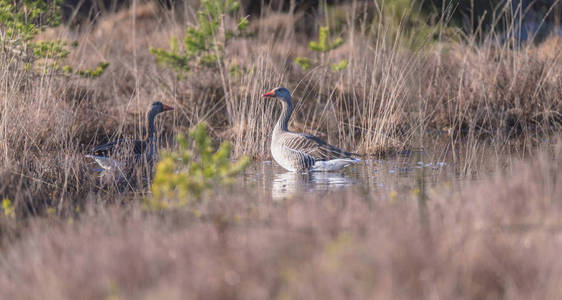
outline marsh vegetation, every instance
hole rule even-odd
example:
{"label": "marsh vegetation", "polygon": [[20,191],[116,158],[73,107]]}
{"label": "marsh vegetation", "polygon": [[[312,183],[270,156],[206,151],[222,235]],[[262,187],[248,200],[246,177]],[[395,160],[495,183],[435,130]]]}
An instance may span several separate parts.
{"label": "marsh vegetation", "polygon": [[[202,299],[363,299],[368,298],[519,299],[559,299],[562,265],[558,257],[562,248],[560,215],[562,211],[562,38],[542,33],[521,40],[523,6],[501,4],[492,16],[469,15],[469,27],[459,23],[454,5],[431,10],[415,1],[328,1],[305,7],[298,1],[265,5],[255,14],[253,1],[185,1],[168,6],[134,0],[117,11],[101,13],[91,20],[67,20],[55,28],[60,19],[50,6],[34,8],[45,15],[31,15],[27,9],[10,11],[7,7],[28,2],[0,1],[0,108],[0,290],[6,299],[183,299],[188,295]],[[363,154],[363,163],[338,174],[286,174],[271,163],[270,136],[280,108],[260,95],[279,85],[290,89],[296,106],[291,129],[311,133],[336,146]],[[175,109],[156,120],[163,156],[156,182],[125,188],[100,180],[85,156],[94,146],[119,137],[143,138],[145,108],[153,101],[165,101]],[[561,10],[558,2],[545,11],[544,23]],[[187,132],[204,122],[209,134]],[[39,27],[35,31],[15,25],[27,20]],[[253,161],[245,171],[247,157]]]}

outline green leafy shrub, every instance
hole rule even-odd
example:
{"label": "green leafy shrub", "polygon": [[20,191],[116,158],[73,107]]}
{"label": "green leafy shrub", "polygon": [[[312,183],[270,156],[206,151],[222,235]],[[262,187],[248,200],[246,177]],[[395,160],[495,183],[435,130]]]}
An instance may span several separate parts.
{"label": "green leafy shrub", "polygon": [[[215,153],[213,149],[212,142],[205,125],[199,123],[189,134],[190,139],[180,134],[177,138],[178,150],[164,153],[156,167],[154,179],[151,186],[152,196],[145,203],[147,209],[156,210],[183,207],[189,204],[197,203],[205,192],[219,185],[231,183],[235,175],[243,171],[249,163],[249,159],[245,156],[236,162],[231,162],[230,158],[231,146],[229,142],[223,142]],[[193,150],[190,149],[189,144],[193,144]]]}
{"label": "green leafy shrub", "polygon": [[[87,69],[75,71],[75,73],[76,73],[81,76],[87,78],[96,78],[102,75],[105,70],[109,65],[109,63],[107,62],[102,62],[98,63],[97,67],[93,69]],[[72,72],[72,69],[70,69],[70,72]]]}
{"label": "green leafy shrub", "polygon": [[307,70],[311,68],[312,64],[312,62],[309,58],[303,57],[297,57],[295,60],[295,61],[303,70]]}
{"label": "green leafy shrub", "polygon": [[[320,58],[315,60],[305,57],[297,57],[294,62],[304,70],[308,70],[315,65],[326,66],[325,58],[325,54],[332,50],[337,48],[343,44],[343,40],[339,37],[332,41],[329,38],[329,27],[325,26],[319,28],[318,41],[311,41],[309,44],[309,49],[316,52],[320,54]],[[346,68],[348,63],[346,59],[336,63],[331,64],[331,69],[336,72],[342,70]]]}
{"label": "green leafy shrub", "polygon": [[345,59],[337,63],[331,64],[331,67],[332,71],[337,72],[346,69],[348,65],[348,61]]}
{"label": "green leafy shrub", "polygon": [[[225,16],[232,16],[240,11],[240,2],[232,0],[201,0],[201,7],[196,15],[197,25],[188,27],[184,38],[184,49],[180,50],[178,46],[178,42],[176,38],[170,39],[170,50],[155,48],[151,48],[150,52],[156,59],[159,64],[171,67],[177,71],[188,71],[195,66],[212,67],[217,65],[224,55],[224,49],[228,41],[233,38],[245,35],[249,24],[248,18],[244,17],[238,19],[235,26],[229,26],[224,23]],[[224,30],[224,34],[219,36],[221,26]]]}
{"label": "green leafy shrub", "polygon": [[325,26],[324,27],[320,27],[318,41],[311,41],[309,44],[309,48],[314,51],[324,53],[334,49],[340,46],[343,42],[342,38],[338,38],[332,42],[329,41],[329,27]]}
{"label": "green leafy shrub", "polygon": [[15,209],[12,203],[9,198],[4,198],[2,201],[2,208],[3,214],[7,217],[11,218],[15,218]]}
{"label": "green leafy shrub", "polygon": [[[0,0],[0,53],[3,52],[7,53],[18,60],[24,62],[23,66],[23,70],[40,70],[45,73],[50,72],[54,73],[58,72],[62,75],[69,75],[73,74],[90,78],[100,76],[107,67],[109,63],[101,62],[96,69],[90,70],[78,70],[74,71],[71,66],[65,65],[61,67],[62,60],[67,57],[70,52],[68,44],[58,39],[50,41],[32,41],[38,33],[49,27],[55,27],[59,25],[61,20],[60,7],[62,0],[57,0],[43,1],[45,0],[31,1],[27,0],[23,1]],[[77,41],[71,43],[70,47],[77,47]]]}
{"label": "green leafy shrub", "polygon": [[445,1],[447,7],[439,11],[431,10],[421,10],[427,4],[411,0],[384,0],[381,5],[382,11],[373,21],[373,26],[376,27],[383,25],[385,31],[375,30],[373,33],[379,38],[384,39],[387,43],[392,44],[398,41],[404,46],[413,50],[417,50],[428,44],[439,41],[440,39],[449,40],[457,40],[461,37],[459,28],[447,26],[454,7],[463,1],[456,3]]}
{"label": "green leafy shrub", "polygon": [[0,23],[3,33],[3,42],[22,46],[33,39],[37,33],[47,27],[53,27],[59,25],[61,17],[59,7],[63,0],[48,1],[22,1],[0,0]]}

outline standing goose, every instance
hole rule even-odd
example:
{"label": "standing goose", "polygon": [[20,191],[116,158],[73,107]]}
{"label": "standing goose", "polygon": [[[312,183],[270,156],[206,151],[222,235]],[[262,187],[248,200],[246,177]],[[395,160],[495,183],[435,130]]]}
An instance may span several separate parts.
{"label": "standing goose", "polygon": [[305,133],[295,133],[288,130],[288,122],[292,113],[292,101],[290,93],[285,87],[279,87],[264,94],[263,97],[280,99],[282,104],[282,112],[274,128],[272,137],[271,148],[271,152],[275,161],[284,168],[290,171],[302,172],[311,171],[337,171],[360,160],[352,157],[358,155],[356,154],[344,151],[338,148],[328,144],[319,138]]}
{"label": "standing goose", "polygon": [[174,108],[158,101],[152,103],[149,111],[147,114],[147,123],[148,135],[146,139],[142,140],[137,140],[121,139],[100,145],[94,148],[91,155],[85,155],[89,158],[93,158],[104,170],[115,170],[120,168],[123,166],[123,162],[119,162],[109,157],[119,152],[125,158],[136,162],[143,158],[151,165],[157,156],[156,133],[154,122],[155,117],[160,113],[171,110]]}

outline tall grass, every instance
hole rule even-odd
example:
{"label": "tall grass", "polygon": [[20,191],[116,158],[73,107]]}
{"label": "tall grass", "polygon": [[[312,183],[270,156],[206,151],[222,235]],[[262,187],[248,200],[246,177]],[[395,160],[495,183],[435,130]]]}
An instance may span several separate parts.
{"label": "tall grass", "polygon": [[[256,158],[269,158],[269,133],[280,111],[275,102],[262,99],[261,93],[282,84],[294,92],[295,111],[292,124],[293,130],[313,133],[342,148],[370,155],[429,145],[436,141],[445,145],[442,151],[452,153],[456,165],[463,165],[461,174],[473,173],[478,160],[485,160],[481,150],[491,144],[497,153],[523,150],[527,153],[544,139],[559,132],[562,117],[561,42],[556,36],[539,45],[514,43],[515,25],[504,35],[513,39],[505,43],[494,30],[486,35],[449,35],[441,22],[432,32],[444,37],[435,41],[430,35],[421,46],[413,41],[405,17],[389,23],[384,7],[361,5],[355,3],[343,10],[346,22],[339,33],[345,44],[323,57],[327,61],[349,60],[349,67],[345,71],[334,72],[322,67],[305,72],[293,63],[295,56],[308,56],[307,35],[296,30],[299,26],[286,26],[286,20],[298,21],[299,16],[273,12],[252,22],[256,36],[232,41],[225,50],[225,63],[215,70],[197,69],[180,76],[171,70],[157,66],[147,49],[152,46],[166,48],[170,37],[181,35],[191,17],[177,18],[170,12],[151,4],[140,4],[114,15],[108,15],[78,34],[66,28],[48,31],[42,36],[77,37],[81,45],[67,59],[77,68],[92,67],[101,60],[109,60],[110,66],[100,79],[90,80],[36,74],[14,65],[23,63],[12,53],[3,53],[0,61],[2,82],[1,161],[3,180],[0,187],[0,195],[16,200],[18,211],[41,211],[40,207],[61,207],[98,190],[99,182],[85,171],[90,165],[80,157],[94,145],[122,135],[140,138],[144,135],[145,109],[151,101],[160,100],[176,107],[175,113],[160,117],[157,123],[164,146],[171,146],[173,133],[184,132],[195,123],[206,121],[215,138],[232,140],[234,156],[249,155]],[[319,24],[332,22],[321,14],[313,21]],[[420,131],[430,143],[417,145]],[[240,71],[230,72],[235,65]]]}
{"label": "tall grass", "polygon": [[[0,183],[0,194],[15,201],[19,213],[39,212],[46,207],[73,207],[91,192],[99,197],[99,181],[85,170],[92,166],[81,157],[94,145],[122,135],[140,138],[144,135],[145,109],[151,101],[161,100],[176,107],[175,113],[159,117],[158,125],[164,146],[171,146],[173,133],[184,132],[195,123],[207,121],[215,138],[233,141],[235,157],[245,154],[257,158],[269,158],[269,134],[278,114],[278,104],[261,98],[261,93],[282,84],[293,91],[295,110],[292,127],[298,131],[311,132],[340,147],[366,154],[376,154],[422,146],[431,147],[434,141],[443,144],[444,154],[451,153],[456,166],[462,166],[461,174],[473,174],[488,157],[483,150],[491,145],[497,155],[514,152],[528,153],[536,145],[559,132],[562,117],[561,42],[555,36],[540,45],[518,43],[514,38],[515,24],[504,36],[494,31],[438,40],[426,39],[425,46],[412,49],[411,38],[403,22],[391,29],[385,18],[360,17],[376,8],[355,4],[345,12],[347,21],[341,34],[345,45],[327,54],[326,61],[346,59],[350,62],[346,71],[332,72],[327,68],[318,68],[305,72],[292,63],[295,57],[307,54],[306,35],[296,30],[297,26],[286,26],[286,21],[298,20],[299,16],[273,13],[253,21],[254,37],[233,41],[225,50],[226,63],[216,70],[200,69],[181,76],[168,69],[158,67],[147,49],[151,46],[166,47],[171,36],[181,36],[189,19],[177,19],[169,12],[150,4],[133,6],[129,10],[105,17],[79,34],[66,28],[45,32],[44,36],[77,37],[81,45],[67,58],[77,67],[93,67],[100,60],[109,60],[112,65],[100,79],[62,78],[49,74],[38,75],[25,69],[16,54],[4,51],[0,59],[1,73],[0,171],[3,179]],[[314,21],[318,24],[330,22],[320,14]],[[425,145],[418,145],[418,134],[425,135]],[[240,72],[229,72],[234,65],[240,66]],[[434,33],[446,34],[437,26]],[[385,15],[382,8],[373,15]]]}

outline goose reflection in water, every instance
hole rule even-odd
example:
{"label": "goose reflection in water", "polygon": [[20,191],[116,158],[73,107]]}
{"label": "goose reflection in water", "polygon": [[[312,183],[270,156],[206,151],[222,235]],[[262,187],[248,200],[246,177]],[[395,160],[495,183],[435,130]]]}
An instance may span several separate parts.
{"label": "goose reflection in water", "polygon": [[342,187],[351,186],[355,181],[354,179],[349,177],[342,173],[336,172],[311,172],[307,173],[289,172],[284,173],[275,174],[272,187],[272,198],[277,200],[288,199],[303,193],[311,191],[323,191],[334,190]]}

